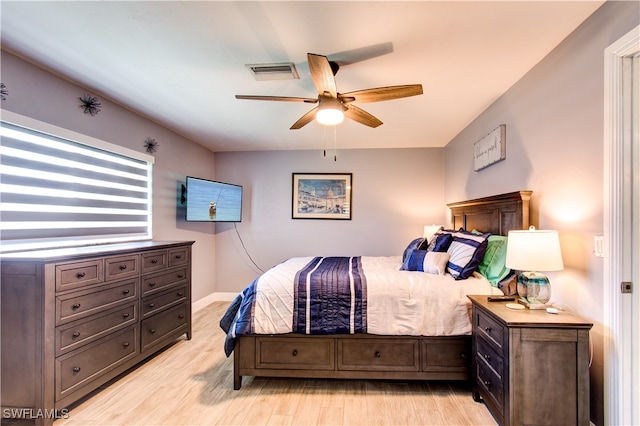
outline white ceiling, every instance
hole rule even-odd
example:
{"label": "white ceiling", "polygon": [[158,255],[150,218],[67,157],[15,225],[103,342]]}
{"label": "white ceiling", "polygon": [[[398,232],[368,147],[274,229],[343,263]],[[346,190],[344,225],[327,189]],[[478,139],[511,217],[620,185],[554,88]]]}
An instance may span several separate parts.
{"label": "white ceiling", "polygon": [[[327,55],[331,59],[355,59],[364,52],[387,53],[342,67],[336,76],[339,93],[375,87],[421,83],[424,95],[383,102],[356,104],[385,122],[375,130],[348,120],[336,128],[337,142],[341,148],[442,147],[546,55],[604,2],[600,1],[416,1],[402,2],[386,1],[236,1],[156,1],[1,1],[1,38],[3,47],[88,87],[94,95],[106,97],[216,151],[291,149],[320,149],[325,137],[333,141],[334,133],[314,122],[297,131],[288,128],[314,105],[300,103],[236,100],[235,94],[317,97],[306,63],[306,52]],[[256,81],[244,64],[294,62],[300,73],[300,80]],[[347,52],[339,58],[334,54]]]}

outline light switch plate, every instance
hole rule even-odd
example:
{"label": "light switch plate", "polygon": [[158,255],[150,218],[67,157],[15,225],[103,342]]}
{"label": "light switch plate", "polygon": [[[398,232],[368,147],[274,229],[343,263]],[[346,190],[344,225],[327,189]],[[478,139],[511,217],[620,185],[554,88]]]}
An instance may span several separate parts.
{"label": "light switch plate", "polygon": [[603,242],[604,237],[602,236],[594,236],[594,252],[596,257],[604,257],[604,246],[603,248],[604,240]]}

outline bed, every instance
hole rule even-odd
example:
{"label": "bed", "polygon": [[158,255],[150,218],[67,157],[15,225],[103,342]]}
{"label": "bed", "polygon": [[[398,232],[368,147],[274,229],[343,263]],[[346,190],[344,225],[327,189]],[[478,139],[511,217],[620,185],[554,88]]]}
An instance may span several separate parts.
{"label": "bed", "polygon": [[[510,229],[528,229],[531,191],[519,191],[449,204],[451,212],[451,226],[438,232],[427,241],[417,238],[409,243],[402,256],[375,257],[363,256],[329,258],[325,257],[298,257],[287,260],[264,273],[237,296],[220,322],[227,335],[224,352],[234,360],[234,389],[240,390],[243,376],[317,378],[419,380],[466,380],[470,378],[471,358],[470,304],[466,294],[511,294],[514,290],[513,274],[490,278],[484,257],[489,255],[488,241],[504,240]],[[465,251],[481,257],[476,262],[459,265],[456,256]],[[478,273],[480,259],[484,262],[480,268],[484,275]],[[330,283],[326,277],[335,277]]]}

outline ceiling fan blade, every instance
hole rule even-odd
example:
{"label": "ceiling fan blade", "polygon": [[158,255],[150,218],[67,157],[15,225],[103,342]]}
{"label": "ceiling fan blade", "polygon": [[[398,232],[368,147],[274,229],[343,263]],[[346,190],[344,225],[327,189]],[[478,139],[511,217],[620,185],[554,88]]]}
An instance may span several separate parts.
{"label": "ceiling fan blade", "polygon": [[307,54],[310,73],[315,86],[318,91],[319,95],[325,95],[327,92],[332,98],[337,98],[337,89],[334,75],[330,64],[326,56],[309,53]]}
{"label": "ceiling fan blade", "polygon": [[[383,101],[412,96],[423,94],[423,89],[421,84],[416,84],[412,85],[408,85],[392,86],[368,89],[341,94],[340,95],[340,99],[349,98],[354,98],[354,102],[372,102]],[[349,102],[349,99],[345,99],[345,102]]]}
{"label": "ceiling fan blade", "polygon": [[379,119],[367,112],[361,109],[354,105],[345,105],[347,111],[344,111],[345,117],[370,127],[375,128],[383,124]]}
{"label": "ceiling fan blade", "polygon": [[299,129],[314,120],[318,107],[315,107],[304,115],[293,124],[290,129],[291,130]]}
{"label": "ceiling fan blade", "polygon": [[235,95],[236,99],[258,100],[277,101],[300,102],[313,103],[317,103],[319,99],[309,98],[293,97],[271,96],[249,95]]}

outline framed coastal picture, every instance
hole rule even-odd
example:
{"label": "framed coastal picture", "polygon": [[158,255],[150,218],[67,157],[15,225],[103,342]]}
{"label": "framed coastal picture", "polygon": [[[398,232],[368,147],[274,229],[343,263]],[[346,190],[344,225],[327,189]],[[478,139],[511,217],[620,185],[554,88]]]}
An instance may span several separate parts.
{"label": "framed coastal picture", "polygon": [[333,219],[350,220],[352,208],[352,173],[292,173],[292,219]]}

